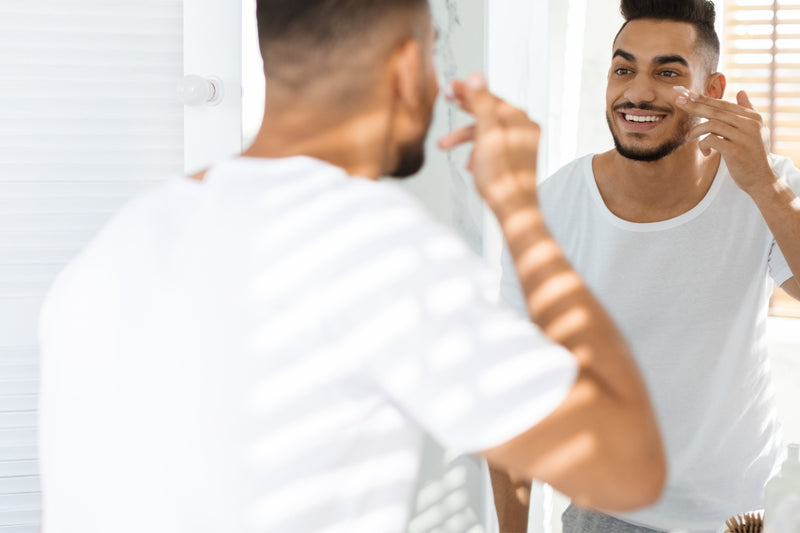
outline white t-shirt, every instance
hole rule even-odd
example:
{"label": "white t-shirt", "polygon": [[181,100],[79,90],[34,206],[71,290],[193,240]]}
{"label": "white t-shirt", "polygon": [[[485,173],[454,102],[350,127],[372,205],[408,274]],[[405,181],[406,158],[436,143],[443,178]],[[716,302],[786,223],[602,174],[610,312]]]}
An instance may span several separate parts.
{"label": "white t-shirt", "polygon": [[419,463],[423,431],[457,451],[474,452],[502,444],[536,424],[562,402],[578,372],[572,356],[511,310],[497,304],[488,270],[453,234],[433,221],[414,200],[390,184],[349,177],[340,169],[307,157],[276,160],[237,158],[215,166],[202,183],[179,176],[127,205],[56,281],[42,312],[41,463],[45,533],[170,532],[403,532]]}
{"label": "white t-shirt", "polygon": [[[665,440],[669,472],[666,490],[658,504],[620,518],[652,528],[715,532],[733,514],[763,507],[762,491],[779,454],[780,444],[765,332],[770,285],[767,273],[780,285],[793,275],[752,199],[736,186],[723,161],[708,193],[695,208],[671,220],[654,223],[634,223],[617,218],[604,204],[593,175],[591,155],[571,163],[541,184],[539,198],[549,228],[567,256],[620,327],[631,346],[648,385]],[[524,308],[515,274],[505,268],[502,296],[517,308]],[[772,165],[799,192],[800,174],[788,159],[775,157]]]}

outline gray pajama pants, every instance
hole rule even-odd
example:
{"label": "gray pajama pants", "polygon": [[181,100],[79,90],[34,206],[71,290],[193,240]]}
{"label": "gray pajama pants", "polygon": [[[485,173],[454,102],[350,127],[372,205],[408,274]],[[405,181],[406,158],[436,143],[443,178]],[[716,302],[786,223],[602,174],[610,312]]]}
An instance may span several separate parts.
{"label": "gray pajama pants", "polygon": [[562,528],[563,533],[663,533],[659,531],[631,524],[598,512],[585,510],[571,504],[562,515]]}

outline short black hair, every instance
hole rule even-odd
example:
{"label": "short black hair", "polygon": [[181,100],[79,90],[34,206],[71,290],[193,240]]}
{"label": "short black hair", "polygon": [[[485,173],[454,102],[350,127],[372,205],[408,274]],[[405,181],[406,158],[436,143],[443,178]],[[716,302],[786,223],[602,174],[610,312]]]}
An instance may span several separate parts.
{"label": "short black hair", "polygon": [[625,22],[619,32],[630,22],[639,19],[645,19],[666,20],[691,24],[696,30],[698,43],[706,49],[710,71],[715,72],[718,65],[720,53],[720,41],[715,29],[716,11],[714,3],[710,0],[621,0],[620,10]]}
{"label": "short black hair", "polygon": [[335,51],[345,45],[370,46],[369,38],[374,28],[380,26],[382,22],[391,22],[394,15],[407,11],[428,6],[428,0],[257,0],[257,20],[260,45],[266,68],[270,63],[295,62],[304,60],[309,55]]}

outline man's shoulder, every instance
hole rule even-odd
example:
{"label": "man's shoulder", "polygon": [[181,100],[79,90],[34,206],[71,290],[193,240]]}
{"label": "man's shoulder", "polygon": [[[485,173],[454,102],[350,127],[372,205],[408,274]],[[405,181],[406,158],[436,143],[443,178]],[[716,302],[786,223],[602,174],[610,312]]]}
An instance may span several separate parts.
{"label": "man's shoulder", "polygon": [[590,154],[577,159],[567,164],[546,178],[539,186],[540,197],[545,200],[551,196],[558,196],[564,194],[572,195],[585,186],[592,170],[592,160],[594,155]]}
{"label": "man's shoulder", "polygon": [[[98,230],[82,249],[66,266],[59,277],[67,277],[65,273],[101,271],[108,266],[112,256],[126,254],[135,254],[137,264],[142,258],[137,252],[137,247],[144,234],[163,235],[168,228],[164,221],[174,217],[181,217],[181,213],[175,211],[176,184],[182,178],[173,178],[149,188],[125,202]],[[120,263],[127,264],[127,258]]]}
{"label": "man's shoulder", "polygon": [[126,201],[109,219],[96,235],[90,244],[110,240],[115,241],[114,247],[122,248],[121,243],[116,239],[129,237],[148,232],[162,234],[169,226],[171,220],[178,220],[183,217],[182,210],[186,210],[184,197],[193,190],[201,186],[199,182],[192,181],[184,176],[175,176],[153,186]]}
{"label": "man's shoulder", "polygon": [[[155,208],[169,194],[170,182],[157,185],[128,200],[106,221],[83,247],[60,271],[49,288],[41,312],[42,324],[46,323],[45,317],[58,316],[61,321],[65,315],[73,314],[76,302],[82,302],[81,309],[87,309],[89,302],[93,302],[103,295],[113,297],[110,291],[111,281],[139,267],[143,258],[135,249],[136,234],[149,225],[158,225],[158,221],[152,219]],[[119,256],[126,252],[129,256],[123,260]]]}
{"label": "man's shoulder", "polygon": [[800,195],[800,172],[792,159],[788,158],[788,157],[771,154],[770,159],[773,169],[780,179],[785,182],[794,190],[796,194]]}

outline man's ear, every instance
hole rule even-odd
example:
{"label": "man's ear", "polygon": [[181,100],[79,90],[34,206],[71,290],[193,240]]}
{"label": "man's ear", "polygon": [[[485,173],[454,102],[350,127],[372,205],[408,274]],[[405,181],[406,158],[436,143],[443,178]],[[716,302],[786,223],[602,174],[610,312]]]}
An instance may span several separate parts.
{"label": "man's ear", "polygon": [[724,74],[718,72],[709,76],[709,77],[706,83],[706,93],[711,97],[717,99],[722,99],[724,95],[727,81]]}
{"label": "man's ear", "polygon": [[420,44],[415,39],[410,39],[398,45],[392,54],[390,61],[393,90],[400,101],[407,109],[415,109],[422,105],[421,94],[422,57]]}

